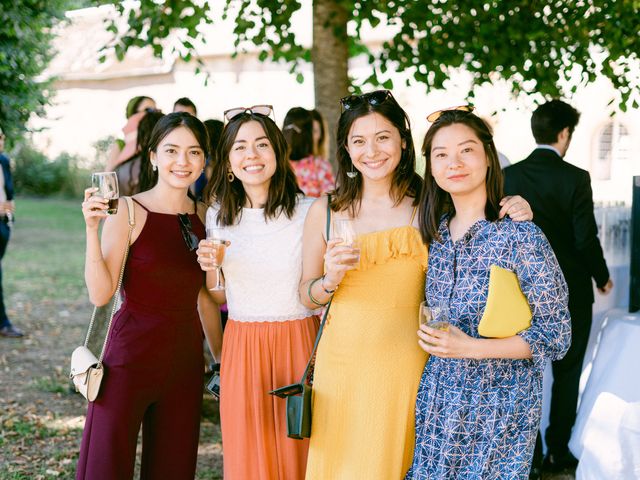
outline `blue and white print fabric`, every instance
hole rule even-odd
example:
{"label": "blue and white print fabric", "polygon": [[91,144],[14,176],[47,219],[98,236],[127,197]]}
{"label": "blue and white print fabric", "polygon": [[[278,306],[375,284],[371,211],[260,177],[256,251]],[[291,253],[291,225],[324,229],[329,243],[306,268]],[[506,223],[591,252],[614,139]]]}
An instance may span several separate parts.
{"label": "blue and white print fabric", "polygon": [[430,247],[426,289],[426,298],[429,304],[448,303],[450,311],[450,322],[472,337],[479,337],[477,330],[487,300],[490,266],[494,264],[516,272],[523,292],[529,301],[533,315],[531,328],[519,334],[530,346],[533,358],[521,360],[501,359],[452,359],[431,356],[421,377],[416,406],[416,440],[414,462],[406,478],[418,480],[465,479],[492,480],[527,479],[541,415],[542,379],[545,361],[561,359],[569,348],[571,338],[567,286],[553,251],[541,230],[531,222],[514,222],[509,219],[493,222],[482,220],[473,225],[463,237],[454,243],[449,235],[448,218],[444,217],[439,227],[440,241],[433,241]]}

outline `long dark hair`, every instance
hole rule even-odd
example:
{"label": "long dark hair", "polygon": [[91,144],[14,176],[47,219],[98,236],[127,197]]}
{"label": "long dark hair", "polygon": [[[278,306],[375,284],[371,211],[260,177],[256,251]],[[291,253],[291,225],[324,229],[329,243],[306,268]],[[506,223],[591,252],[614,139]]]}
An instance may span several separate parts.
{"label": "long dark hair", "polygon": [[[157,153],[157,149],[161,141],[170,133],[177,128],[184,127],[190,130],[196,139],[206,158],[209,153],[209,143],[206,129],[202,122],[195,117],[185,112],[176,112],[162,116],[155,125],[151,134],[147,150],[147,156],[152,152]],[[152,170],[151,162],[147,161],[146,163],[141,165],[141,177],[140,182],[141,192],[155,186],[158,180],[158,172]],[[145,176],[143,186],[143,171]]]}
{"label": "long dark hair", "polygon": [[424,186],[421,197],[419,209],[419,227],[424,242],[429,243],[433,240],[441,240],[438,233],[440,220],[444,213],[455,213],[450,194],[438,186],[431,172],[431,150],[434,137],[440,129],[456,124],[462,124],[472,129],[483,145],[489,165],[485,182],[487,194],[487,201],[485,207],[485,215],[488,220],[493,221],[497,220],[500,208],[499,203],[503,196],[503,177],[498,158],[497,152],[489,126],[479,117],[470,112],[453,110],[442,112],[440,117],[431,126],[425,136],[422,148],[422,152],[425,158],[425,165]]}
{"label": "long dark hair", "polygon": [[283,134],[289,147],[289,159],[293,161],[299,161],[313,154],[314,153],[313,136],[313,119],[311,112],[301,107],[294,107],[289,110],[286,115],[283,124]]}
{"label": "long dark hair", "polygon": [[237,177],[229,182],[228,173],[230,169],[229,155],[241,126],[250,121],[256,121],[261,125],[275,152],[276,164],[275,172],[270,181],[268,195],[264,210],[265,220],[275,218],[283,212],[289,219],[293,216],[296,207],[298,194],[302,193],[297,184],[296,178],[287,156],[287,143],[282,133],[273,120],[267,116],[246,112],[231,119],[228,124],[224,127],[213,164],[214,167],[212,177],[203,195],[210,203],[218,203],[220,208],[217,219],[218,224],[225,226],[233,225],[239,221],[243,207],[248,199],[241,181]]}
{"label": "long dark hair", "polygon": [[326,131],[325,122],[321,114],[317,109],[311,110],[311,114],[313,121],[317,121],[320,127],[320,136],[318,140],[317,145],[314,145],[314,154],[322,158],[326,158]]}
{"label": "long dark hair", "polygon": [[336,178],[336,189],[332,197],[331,208],[335,211],[342,211],[348,209],[352,216],[356,216],[359,210],[362,197],[363,185],[362,175],[358,174],[355,178],[350,178],[346,175],[352,168],[352,161],[346,148],[349,132],[353,124],[357,119],[372,113],[377,113],[385,117],[399,131],[401,139],[404,143],[400,161],[393,174],[390,194],[394,201],[395,206],[399,205],[405,196],[414,197],[414,205],[418,205],[422,184],[422,179],[416,172],[416,156],[408,116],[390,93],[383,102],[373,105],[366,101],[362,101],[356,106],[343,111],[339,120],[337,134],[337,160],[338,168]]}
{"label": "long dark hair", "polygon": [[[163,116],[162,112],[155,110],[146,112],[144,116],[140,121],[137,131],[137,148],[138,152],[133,157],[140,156],[140,173],[137,190],[139,192],[146,191],[154,186],[154,173],[149,158],[149,144],[153,130],[156,124]],[[132,176],[129,181],[132,182],[135,180]],[[133,189],[132,184],[129,188]]]}

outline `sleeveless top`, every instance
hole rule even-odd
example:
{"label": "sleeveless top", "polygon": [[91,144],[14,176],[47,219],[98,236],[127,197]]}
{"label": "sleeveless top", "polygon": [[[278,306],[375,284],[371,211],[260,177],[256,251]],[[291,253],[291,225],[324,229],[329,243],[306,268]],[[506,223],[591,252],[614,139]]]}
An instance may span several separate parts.
{"label": "sleeveless top", "polygon": [[[302,273],[302,239],[305,217],[314,199],[300,196],[295,211],[290,219],[282,212],[277,218],[265,220],[264,209],[243,208],[239,219],[235,225],[224,227],[226,239],[232,242],[227,249],[222,267],[224,275],[229,318],[238,321],[265,322],[283,321],[301,319],[313,315],[313,312],[300,303],[298,289]],[[208,208],[206,220],[207,225],[216,225],[219,206],[215,204]]]}
{"label": "sleeveless top", "polygon": [[[130,303],[156,311],[177,310],[196,310],[199,290],[204,284],[204,274],[197,261],[196,250],[190,252],[182,236],[178,215],[160,213],[151,211],[134,198],[132,199],[147,212],[147,218],[142,230],[130,248],[123,281],[123,287],[125,302]],[[197,214],[189,214],[193,233],[200,239],[205,237],[205,229]]]}

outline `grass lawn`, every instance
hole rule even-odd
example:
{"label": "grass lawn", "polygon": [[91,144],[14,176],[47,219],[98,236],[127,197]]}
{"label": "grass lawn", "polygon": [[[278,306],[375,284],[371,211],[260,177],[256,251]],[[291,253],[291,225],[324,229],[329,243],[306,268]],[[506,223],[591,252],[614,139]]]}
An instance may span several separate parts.
{"label": "grass lawn", "polygon": [[[25,339],[17,340],[0,338],[0,480],[21,480],[70,479],[74,477],[87,402],[79,395],[70,391],[68,378],[69,358],[74,347],[82,343],[91,313],[83,278],[84,246],[84,225],[78,200],[17,198],[16,225],[7,252],[2,263],[5,301],[12,322],[29,333]],[[198,461],[197,479],[221,479],[221,444],[217,403],[205,396]]]}

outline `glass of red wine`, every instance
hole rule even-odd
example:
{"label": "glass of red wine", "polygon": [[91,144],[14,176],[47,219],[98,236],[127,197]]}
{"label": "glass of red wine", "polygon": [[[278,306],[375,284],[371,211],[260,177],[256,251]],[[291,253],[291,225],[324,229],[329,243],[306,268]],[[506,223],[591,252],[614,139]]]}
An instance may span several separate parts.
{"label": "glass of red wine", "polygon": [[92,187],[99,189],[93,194],[99,196],[100,196],[108,200],[108,204],[107,215],[113,215],[117,214],[119,194],[118,180],[115,172],[97,172],[92,174]]}

